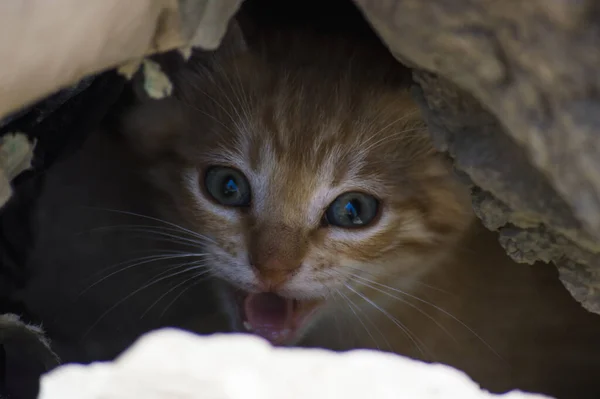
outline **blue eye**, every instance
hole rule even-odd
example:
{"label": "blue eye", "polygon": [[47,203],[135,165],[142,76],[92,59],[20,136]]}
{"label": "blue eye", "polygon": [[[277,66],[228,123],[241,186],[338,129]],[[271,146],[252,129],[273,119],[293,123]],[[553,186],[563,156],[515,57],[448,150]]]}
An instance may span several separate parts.
{"label": "blue eye", "polygon": [[238,207],[248,206],[250,204],[251,192],[249,183],[243,173],[236,169],[227,167],[216,166],[208,169],[205,176],[204,182],[206,190],[211,197],[219,203],[225,206]]}
{"label": "blue eye", "polygon": [[329,206],[325,213],[325,218],[328,224],[339,227],[348,228],[368,226],[374,220],[378,213],[379,209],[379,201],[374,197],[365,193],[355,192],[348,192],[337,197]]}

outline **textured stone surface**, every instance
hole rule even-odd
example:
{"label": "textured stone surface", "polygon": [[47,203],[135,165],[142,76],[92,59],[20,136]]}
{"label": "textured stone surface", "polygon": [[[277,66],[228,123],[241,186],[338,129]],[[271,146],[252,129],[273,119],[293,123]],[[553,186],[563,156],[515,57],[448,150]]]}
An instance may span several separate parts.
{"label": "textured stone surface", "polygon": [[[58,0],[50,2],[44,0],[0,1],[0,59],[7,61],[0,72],[0,119],[8,116],[62,88],[73,85],[85,77],[128,62],[136,65],[140,58],[155,53],[192,45],[211,50],[217,46],[226,30],[228,20],[237,10],[242,0],[91,0],[84,2],[77,0]],[[65,21],[77,21],[77,23],[65,23]]]}
{"label": "textured stone surface", "polygon": [[483,0],[354,0],[397,58],[415,69],[414,76],[421,89],[414,91],[425,109],[438,147],[449,152],[474,188],[473,202],[475,210],[488,228],[499,231],[501,244],[517,262],[555,261],[564,284],[587,309],[600,313],[600,133],[600,46],[600,3],[594,0],[511,0],[505,1]]}
{"label": "textured stone surface", "polygon": [[388,353],[361,350],[339,353],[316,349],[274,348],[258,337],[246,335],[218,335],[203,337],[171,329],[165,329],[145,335],[113,363],[97,363],[89,366],[73,365],[63,366],[42,377],[39,399],[128,399],[133,398],[156,399],[203,399],[298,399],[302,398],[323,399],[365,399],[371,397],[382,399],[408,398],[417,399],[484,399],[542,399],[548,397],[515,391],[502,395],[494,395],[482,390],[462,372],[441,364],[432,365]]}

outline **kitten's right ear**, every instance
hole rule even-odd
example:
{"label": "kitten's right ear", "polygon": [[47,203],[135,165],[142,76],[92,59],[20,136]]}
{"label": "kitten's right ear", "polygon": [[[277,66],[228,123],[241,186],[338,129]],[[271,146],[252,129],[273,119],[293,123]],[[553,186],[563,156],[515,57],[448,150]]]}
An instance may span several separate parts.
{"label": "kitten's right ear", "polygon": [[125,102],[124,110],[117,116],[116,121],[120,135],[124,137],[137,154],[143,158],[153,159],[170,150],[179,138],[181,126],[186,119],[177,100],[174,96],[178,74],[186,67],[186,60],[184,56],[178,49],[167,53],[159,54],[146,58],[130,81],[130,94]]}
{"label": "kitten's right ear", "polygon": [[203,50],[195,48],[189,50],[177,50],[155,55],[144,60],[141,66],[132,79],[132,88],[137,101],[144,102],[153,99],[160,99],[171,95],[176,84],[178,75],[190,67],[196,70],[204,69],[209,72],[215,63],[224,62],[225,58],[233,57],[245,53],[248,49],[244,34],[236,19],[232,18],[218,48],[212,51]]}
{"label": "kitten's right ear", "polygon": [[235,19],[232,19],[219,47],[213,51],[193,49],[191,54],[187,54],[183,51],[177,50],[155,55],[144,60],[141,67],[132,78],[131,85],[134,106],[121,118],[120,131],[142,155],[153,157],[170,149],[181,137],[181,133],[185,128],[186,115],[184,109],[179,102],[186,97],[186,93],[202,86],[204,81],[209,80],[213,70],[220,63],[225,63],[227,58],[234,57],[248,51],[242,30]]}
{"label": "kitten's right ear", "polygon": [[234,56],[248,51],[248,45],[243,31],[241,27],[236,18],[232,18],[229,23],[228,28],[223,38],[219,47],[215,52]]}

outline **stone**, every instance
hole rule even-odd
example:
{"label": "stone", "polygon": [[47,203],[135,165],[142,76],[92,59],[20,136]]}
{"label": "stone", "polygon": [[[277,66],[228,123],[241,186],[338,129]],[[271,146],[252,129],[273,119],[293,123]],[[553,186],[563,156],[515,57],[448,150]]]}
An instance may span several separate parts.
{"label": "stone", "polygon": [[525,1],[459,0],[450,2],[442,0],[354,0],[397,59],[414,69],[414,76],[419,88],[415,90],[438,148],[449,153],[454,159],[457,168],[466,174],[473,188],[473,208],[487,227],[500,233],[500,242],[516,262],[530,263],[538,260],[555,263],[564,284],[575,298],[591,311],[600,312],[600,133],[600,83],[598,38],[600,34],[600,3],[593,0],[533,0]]}
{"label": "stone", "polygon": [[358,350],[342,353],[316,349],[286,348],[274,348],[264,340],[255,336],[236,334],[226,334],[204,337],[173,329],[163,329],[144,335],[132,347],[113,362],[95,363],[86,366],[73,364],[59,367],[42,377],[39,399],[127,399],[131,398],[160,399],[178,398],[183,399],[299,399],[303,398],[322,399],[362,399],[370,397],[381,399],[412,398],[423,399],[459,398],[464,399],[542,399],[548,397],[515,391],[502,395],[495,395],[482,390],[462,372],[441,364],[428,364],[393,354],[366,350]]}

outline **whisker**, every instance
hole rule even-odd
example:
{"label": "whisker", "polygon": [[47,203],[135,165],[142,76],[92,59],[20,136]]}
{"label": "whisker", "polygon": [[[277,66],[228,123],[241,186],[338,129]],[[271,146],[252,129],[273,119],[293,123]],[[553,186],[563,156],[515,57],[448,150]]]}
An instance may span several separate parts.
{"label": "whisker", "polygon": [[[372,326],[383,339],[387,345],[390,350],[394,350],[391,345],[385,336],[377,326],[361,308],[357,305],[346,295],[338,289],[333,287],[329,290],[333,295],[337,294],[341,298],[346,301],[349,308],[362,325],[365,330],[369,335],[379,350],[381,350],[378,342],[372,335],[359,316],[356,311],[360,312],[366,319],[368,323]],[[334,270],[327,271],[323,269],[323,272],[333,278],[332,271],[339,275],[341,275],[341,272]]]}
{"label": "whisker", "polygon": [[[337,338],[338,342],[344,342],[344,336],[342,335],[342,331],[340,327],[340,319],[337,317],[339,316],[337,312],[333,312],[332,315],[334,319],[334,324],[336,328],[337,334]],[[335,301],[335,299],[336,299],[334,295],[332,295],[333,300]]]}
{"label": "whisker", "polygon": [[[215,98],[209,94],[201,87],[193,81],[189,81],[185,83],[193,86],[195,90],[199,91],[201,93],[206,97],[224,113],[229,119],[236,129],[242,131],[237,123],[235,118],[233,116],[222,103]],[[203,74],[201,68],[195,68],[196,72],[202,74],[207,78],[214,83],[214,76],[211,74],[207,75]],[[182,101],[189,104],[189,101],[186,99],[182,99]],[[214,87],[220,87],[217,83]],[[232,106],[231,102],[229,101]]]}
{"label": "whisker", "polygon": [[412,132],[425,131],[425,128],[421,127],[417,127],[419,128],[414,128],[402,130],[397,132],[391,135],[385,136],[381,138],[367,147],[360,150],[366,153],[374,149],[383,144],[388,143],[393,140],[402,138],[406,138],[406,133]]}
{"label": "whisker", "polygon": [[[163,294],[156,300],[144,311],[140,317],[140,319],[144,318],[146,314],[148,314],[151,310],[155,306],[165,297],[172,292],[189,281],[191,279],[186,279],[182,282],[177,284],[173,287],[168,290]],[[210,273],[210,270],[206,270],[191,278],[194,278],[202,276],[206,274]]]}
{"label": "whisker", "polygon": [[[340,320],[337,316],[345,316],[342,318],[345,324],[349,323],[352,330],[354,334],[354,342],[360,341],[359,335],[356,330],[356,323],[352,320],[348,321],[348,316],[347,312],[331,312],[334,319],[334,324],[337,331],[338,341],[340,343],[345,341],[340,328]],[[338,296],[342,302],[343,306],[349,306],[348,304],[340,294],[342,293],[338,289],[334,288],[322,283],[326,291],[324,295],[324,300],[330,300],[333,302],[338,303]],[[322,273],[328,275],[329,277],[333,277],[331,273],[325,270],[322,270]]]}
{"label": "whisker", "polygon": [[244,89],[244,84],[243,86],[241,75],[237,63],[234,63],[235,71],[235,75],[237,83],[239,90],[239,95],[237,96],[241,101],[242,110],[247,121],[251,121],[250,115],[252,115],[250,103],[251,98]]}
{"label": "whisker", "polygon": [[129,211],[125,211],[107,208],[95,207],[91,207],[87,206],[87,208],[103,211],[116,213],[134,216],[162,223],[175,228],[180,231],[188,233],[197,238],[202,239],[206,239],[211,240],[211,242],[215,243],[215,241],[198,233],[171,222],[166,221],[162,219]]}
{"label": "whisker", "polygon": [[[237,79],[237,87],[242,90],[239,92],[235,89],[231,80],[229,77],[229,73],[225,71],[220,63],[217,63],[217,67],[221,70],[223,76],[227,82],[231,90],[234,97],[233,98],[236,102],[241,108],[244,118],[242,116],[239,112],[238,109],[227,95],[221,86],[217,86],[223,96],[227,99],[240,120],[250,121],[248,110],[244,106],[248,104],[246,100],[243,95],[244,92],[239,79]],[[236,70],[237,76],[239,76],[239,72],[236,64]]]}
{"label": "whisker", "polygon": [[411,283],[417,284],[425,288],[441,293],[453,296],[455,296],[455,294],[451,292],[420,281],[418,280],[412,280]]}
{"label": "whisker", "polygon": [[205,259],[201,259],[197,261],[196,261],[181,263],[175,265],[171,265],[167,266],[166,270],[162,272],[155,275],[153,277],[157,278],[169,273],[171,271],[185,267],[191,263],[192,263],[198,268],[204,268],[208,267],[209,263]]}
{"label": "whisker", "polygon": [[198,235],[192,236],[193,238],[171,234],[172,233],[182,233],[189,234],[189,233],[180,231],[179,229],[145,225],[113,225],[109,226],[100,226],[78,233],[78,235],[85,233],[107,230],[117,230],[139,232],[145,232],[145,233],[161,235],[177,239],[183,242],[190,242],[196,244],[203,243],[203,241],[209,242],[215,244],[214,240],[208,237]]}
{"label": "whisker", "polygon": [[422,355],[425,355],[424,347],[427,352],[429,356],[430,355],[429,351],[423,343],[409,331],[409,329],[400,322],[388,312],[369,299],[353,288],[349,284],[344,284],[346,288],[353,292],[360,297],[366,302],[372,306],[383,314],[403,332],[411,341],[419,351]]}
{"label": "whisker", "polygon": [[161,281],[192,270],[197,270],[199,266],[191,266],[182,271],[158,278],[153,277],[150,281],[118,301],[108,309],[99,316],[97,320],[93,323],[83,335],[81,339],[85,339],[98,324],[111,312],[120,305],[135,295],[143,290],[148,288]]}
{"label": "whisker", "polygon": [[[363,147],[371,148],[372,142],[380,133],[392,126],[400,122],[420,111],[417,108],[412,111],[407,113],[388,124],[373,133],[369,133],[369,138],[360,145]],[[382,112],[380,112],[376,117],[379,118]],[[376,120],[378,119],[374,119],[374,121]],[[375,122],[371,123],[374,124]]]}
{"label": "whisker", "polygon": [[195,253],[187,251],[182,251],[166,249],[151,249],[147,250],[132,251],[132,253],[141,253],[139,254],[147,253],[154,254],[125,260],[111,266],[109,266],[86,277],[92,278],[110,270],[123,266],[129,263],[147,260],[154,260],[168,259],[172,255],[190,255],[201,257],[207,256],[207,254],[201,253]]}
{"label": "whisker", "polygon": [[166,243],[178,244],[182,246],[185,246],[198,249],[207,244],[199,241],[178,236],[167,233],[155,231],[151,231],[140,229],[128,229],[132,233],[131,237],[144,237],[144,233],[151,237],[155,240]]}
{"label": "whisker", "polygon": [[[205,91],[199,88],[198,89],[199,91],[208,98],[224,112],[234,126],[239,132],[243,132],[245,130],[242,127],[229,111],[219,102],[212,96],[210,95]],[[235,108],[234,106],[234,110],[239,118],[239,114]],[[230,102],[231,102],[228,98],[226,99]]]}
{"label": "whisker", "polygon": [[495,351],[493,347],[472,329],[466,324],[456,317],[447,311],[440,307],[430,302],[401,290],[370,280],[360,276],[354,276],[367,281],[371,283],[384,288],[401,294],[425,304],[430,306],[451,318],[458,323],[476,337],[481,342],[493,353],[499,358],[502,359],[502,357]]}
{"label": "whisker", "polygon": [[[414,283],[435,291],[449,295],[455,296],[456,294],[438,287],[428,284],[424,283],[420,281],[411,279],[411,283]],[[350,265],[345,265],[344,267],[352,269],[357,272],[367,274],[374,278],[381,278],[381,275],[375,273],[371,271],[363,269],[362,268]]]}
{"label": "whisker", "polygon": [[[187,257],[201,257],[208,256],[205,254],[184,254],[182,255],[156,255],[140,259],[140,258],[133,260],[129,260],[116,265],[117,267],[130,262],[136,262],[131,265],[126,266],[103,277],[98,280],[80,292],[77,296],[81,296],[94,287],[109,278],[115,275],[135,267],[161,260],[177,259]],[[115,267],[109,267],[108,270],[112,269]]]}
{"label": "whisker", "polygon": [[[198,279],[178,293],[172,301],[168,303],[159,316],[159,319],[163,317],[171,306],[186,292],[191,288],[195,286],[205,280],[206,279]],[[199,276],[194,276],[186,280],[186,282],[190,281],[194,279]],[[209,270],[208,273],[209,277],[213,276],[212,271]],[[205,275],[204,274],[204,273],[200,275],[201,276]]]}
{"label": "whisker", "polygon": [[186,101],[182,101],[182,105],[183,104],[193,110],[193,111],[201,113],[206,116],[210,118],[215,122],[221,126],[227,132],[233,135],[234,133],[231,129],[220,120],[213,115]]}
{"label": "whisker", "polygon": [[373,289],[386,295],[390,297],[398,300],[410,307],[416,310],[430,320],[452,339],[456,343],[458,344],[458,342],[452,334],[438,321],[433,317],[415,305],[404,299],[389,293],[378,288],[370,284],[363,282],[356,278],[360,276],[352,275],[347,276],[354,281],[369,288]]}
{"label": "whisker", "polygon": [[[347,295],[340,291],[336,289],[336,291],[340,296],[342,298],[348,303],[348,307],[362,326],[376,346],[377,346],[378,350],[382,350],[381,349],[378,342],[373,335],[354,308],[360,310],[360,307],[356,306]],[[389,347],[389,342],[387,342],[387,343]],[[364,315],[364,311],[362,314]],[[384,336],[384,340],[386,340]]]}

